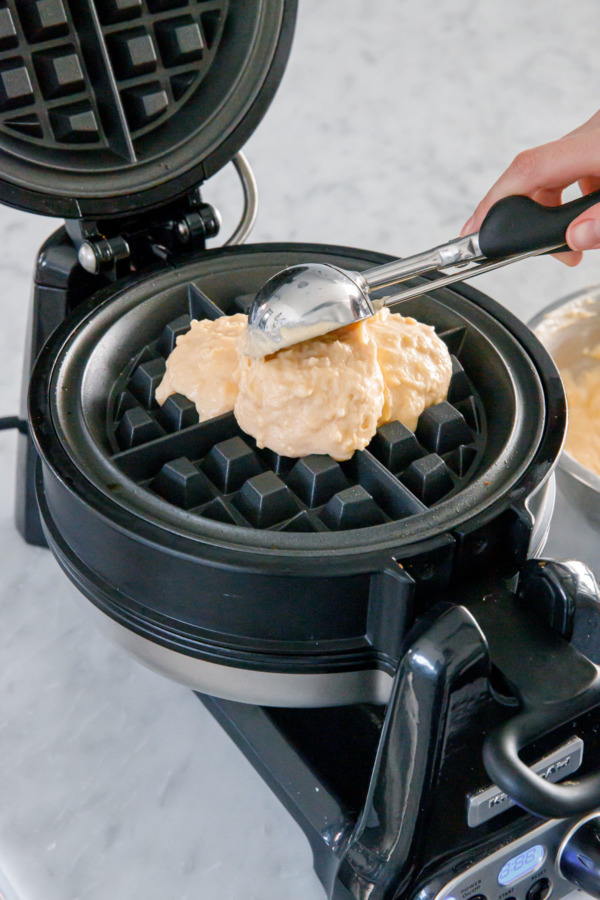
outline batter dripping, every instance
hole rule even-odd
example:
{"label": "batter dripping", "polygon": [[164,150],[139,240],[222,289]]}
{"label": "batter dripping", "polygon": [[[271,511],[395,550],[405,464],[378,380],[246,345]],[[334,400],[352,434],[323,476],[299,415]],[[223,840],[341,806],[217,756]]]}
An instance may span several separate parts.
{"label": "batter dripping", "polygon": [[190,330],[177,338],[175,348],[167,359],[165,376],[156,390],[156,400],[161,406],[172,393],[180,393],[195,403],[200,422],[233,410],[238,392],[238,362],[237,341],[240,334],[246,330],[247,315],[237,314],[232,316],[224,316],[214,320],[192,320]]}

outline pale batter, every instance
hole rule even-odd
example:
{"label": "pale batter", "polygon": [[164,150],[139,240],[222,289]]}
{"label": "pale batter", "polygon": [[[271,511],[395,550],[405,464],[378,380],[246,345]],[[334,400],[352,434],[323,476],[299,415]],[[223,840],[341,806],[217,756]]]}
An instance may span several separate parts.
{"label": "pale batter", "polygon": [[327,454],[341,462],[369,444],[379,425],[398,420],[414,431],[422,410],[446,398],[452,370],[448,350],[432,327],[383,309],[370,319],[303,342],[260,359],[251,358],[243,353],[247,319],[244,315],[225,316],[214,321],[192,321],[190,331],[177,339],[176,347],[168,359],[166,373],[155,394],[160,405],[175,391],[194,401],[201,421],[233,410],[241,428],[256,439],[257,445],[294,458],[314,454]]}
{"label": "pale batter", "polygon": [[241,428],[255,438],[259,447],[266,446],[282,455],[296,458],[312,454],[328,454],[338,460],[350,459],[356,449],[364,449],[374,435],[383,406],[384,396],[383,379],[377,359],[377,346],[364,322],[312,339],[261,359],[253,359],[241,353],[240,372],[240,389],[234,412]]}
{"label": "pale batter", "polygon": [[180,393],[195,403],[200,421],[204,421],[232,410],[238,394],[238,355],[237,344],[239,336],[246,330],[247,315],[237,314],[212,320],[192,320],[190,330],[177,338],[176,347],[167,359],[166,372],[156,391],[156,400],[161,406],[172,393]]}
{"label": "pale batter", "polygon": [[419,417],[424,409],[446,399],[452,373],[452,367],[449,352],[443,341],[437,336],[433,327],[391,312],[385,306],[374,316],[366,321],[368,329],[376,341],[378,362],[384,379],[384,403],[378,426],[391,421],[399,421],[414,432]]}
{"label": "pale batter", "polygon": [[582,367],[579,363],[576,372],[569,368],[560,369],[567,396],[569,416],[569,421],[565,447],[568,453],[588,469],[600,475],[600,344],[586,354],[590,361],[590,365]]}

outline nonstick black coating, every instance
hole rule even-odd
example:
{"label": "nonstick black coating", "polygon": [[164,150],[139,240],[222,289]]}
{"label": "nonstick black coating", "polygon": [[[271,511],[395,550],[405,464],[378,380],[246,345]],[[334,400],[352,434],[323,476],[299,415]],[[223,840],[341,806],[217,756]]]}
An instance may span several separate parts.
{"label": "nonstick black coating", "polygon": [[199,184],[224,165],[242,147],[266,111],[280,81],[290,50],[296,11],[295,0],[81,0],[9,0],[0,6],[0,181],[3,202],[43,214],[70,218],[119,216],[169,202]]}
{"label": "nonstick black coating", "polygon": [[[453,352],[453,373],[447,400],[423,412],[415,435],[398,421],[381,427],[367,449],[343,464],[325,456],[312,455],[301,460],[286,458],[267,449],[259,449],[253,439],[239,428],[232,412],[200,424],[193,402],[181,395],[172,395],[160,409],[154,395],[165,371],[165,360],[174,347],[177,336],[188,331],[191,319],[216,318],[224,313],[193,281],[188,287],[184,311],[166,325],[154,340],[142,347],[115,381],[108,406],[108,434],[115,451],[112,458],[120,470],[140,485],[178,507],[205,518],[246,527],[294,532],[341,531],[400,520],[419,513],[463,489],[480,467],[487,442],[485,409],[459,360],[471,363],[466,325],[461,324],[440,333]],[[236,299],[230,308],[246,312],[252,298],[250,294]]]}

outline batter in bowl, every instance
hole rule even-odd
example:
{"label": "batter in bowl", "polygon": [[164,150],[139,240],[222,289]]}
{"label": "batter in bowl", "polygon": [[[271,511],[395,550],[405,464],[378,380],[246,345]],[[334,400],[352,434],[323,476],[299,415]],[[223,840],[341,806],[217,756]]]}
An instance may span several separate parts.
{"label": "batter in bowl", "polygon": [[585,354],[589,361],[589,365],[578,365],[576,371],[568,367],[560,369],[567,396],[569,419],[565,448],[567,452],[588,469],[600,475],[600,343]]}

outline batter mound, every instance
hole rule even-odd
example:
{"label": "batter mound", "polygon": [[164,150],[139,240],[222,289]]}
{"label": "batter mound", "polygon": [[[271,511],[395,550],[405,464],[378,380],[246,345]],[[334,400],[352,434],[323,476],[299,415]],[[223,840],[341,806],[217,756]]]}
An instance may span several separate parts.
{"label": "batter mound", "polygon": [[377,359],[377,346],[365,323],[359,323],[318,338],[298,344],[262,359],[252,359],[240,353],[240,374],[239,393],[234,412],[240,427],[255,438],[259,447],[266,446],[278,453],[290,457],[299,457],[311,454],[328,454],[338,461],[349,459],[357,449],[364,449],[373,437],[383,408],[384,392],[383,378]]}
{"label": "batter mound", "polygon": [[384,307],[373,317],[367,320],[367,326],[377,345],[377,356],[384,380],[384,403],[378,426],[391,421],[399,421],[411,430],[416,429],[418,419],[424,409],[446,399],[452,373],[452,367],[449,353],[445,344],[436,334],[434,328],[408,317],[390,313],[389,309]]}
{"label": "batter mound", "polygon": [[175,348],[167,359],[166,372],[154,395],[161,406],[172,393],[180,393],[195,403],[201,422],[233,410],[238,392],[238,357],[237,344],[239,336],[246,330],[247,316],[242,314],[221,317],[215,320],[192,320],[190,330],[177,338]]}
{"label": "batter mound", "polygon": [[588,469],[600,475],[600,344],[586,354],[590,359],[590,365],[575,372],[568,368],[560,369],[567,396],[569,416],[568,428],[565,446],[566,451]]}
{"label": "batter mound", "polygon": [[424,408],[446,399],[452,371],[449,352],[432,327],[383,309],[370,319],[303,342],[260,359],[251,358],[242,353],[248,317],[239,314],[214,320],[192,321],[190,331],[177,339],[176,347],[168,359],[165,375],[155,394],[161,406],[170,394],[179,392],[195,402],[200,422],[233,410],[241,428],[256,439],[258,447],[267,447],[282,455],[295,458],[313,454],[327,454],[342,462],[369,444],[378,426],[397,419],[413,431]]}

